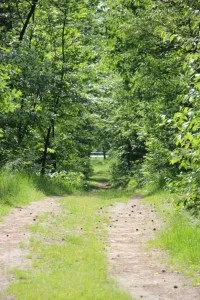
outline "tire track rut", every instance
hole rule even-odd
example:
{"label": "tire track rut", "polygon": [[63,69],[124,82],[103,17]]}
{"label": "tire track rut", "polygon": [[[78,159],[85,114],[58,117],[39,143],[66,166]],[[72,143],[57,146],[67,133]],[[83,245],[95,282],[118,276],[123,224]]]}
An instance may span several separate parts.
{"label": "tire track rut", "polygon": [[191,286],[188,279],[177,272],[169,269],[163,262],[165,257],[164,251],[157,249],[147,249],[146,245],[149,240],[155,238],[155,232],[161,228],[161,222],[156,215],[153,205],[151,206],[144,205],[138,196],[125,204],[120,203],[111,208],[110,215],[113,224],[108,231],[108,257],[110,264],[110,274],[115,277],[120,286],[131,294],[134,299],[157,300],[193,300],[200,299],[200,288]]}

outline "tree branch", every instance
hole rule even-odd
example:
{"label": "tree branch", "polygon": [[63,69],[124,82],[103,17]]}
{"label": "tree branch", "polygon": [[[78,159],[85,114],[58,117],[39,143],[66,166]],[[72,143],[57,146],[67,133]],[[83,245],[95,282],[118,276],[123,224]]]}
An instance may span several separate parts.
{"label": "tree branch", "polygon": [[32,3],[31,8],[28,15],[23,27],[20,33],[19,40],[20,41],[22,41],[28,25],[30,20],[33,15],[35,11],[36,5],[38,2],[38,0],[33,0]]}

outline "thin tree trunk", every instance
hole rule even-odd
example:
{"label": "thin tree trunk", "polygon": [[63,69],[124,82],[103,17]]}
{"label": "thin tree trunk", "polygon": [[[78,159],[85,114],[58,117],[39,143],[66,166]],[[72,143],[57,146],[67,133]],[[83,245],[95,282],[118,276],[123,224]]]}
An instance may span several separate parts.
{"label": "thin tree trunk", "polygon": [[[46,167],[47,153],[48,147],[50,143],[51,129],[52,131],[53,139],[55,135],[55,120],[52,120],[52,124],[48,129],[47,134],[44,145],[44,149],[42,161],[41,171],[41,175],[44,175],[45,173]],[[61,81],[62,83],[64,78],[64,74],[65,52],[65,36],[66,18],[67,11],[65,8],[64,15],[63,23],[61,40],[62,46],[62,58],[61,77]],[[59,103],[59,97],[58,95],[54,108],[54,113],[56,113]],[[54,169],[56,169],[56,153],[53,155],[55,160],[54,166]],[[34,14],[34,11],[33,12]]]}
{"label": "thin tree trunk", "polygon": [[34,14],[36,6],[36,5],[38,2],[38,0],[33,0],[32,3],[31,7],[26,20],[20,33],[19,40],[20,41],[22,41],[27,28],[31,18]]}
{"label": "thin tree trunk", "polygon": [[52,127],[50,126],[48,129],[46,139],[45,137],[44,148],[42,160],[41,173],[41,175],[44,175],[46,170],[46,167],[47,153],[50,140],[50,136]]}
{"label": "thin tree trunk", "polygon": [[[57,167],[56,160],[56,152],[52,153],[51,155],[53,163],[52,172],[56,172]],[[52,135],[54,141],[55,139],[55,129],[54,120],[52,120]]]}
{"label": "thin tree trunk", "polygon": [[105,160],[106,158],[106,151],[104,147],[103,149],[103,156]]}

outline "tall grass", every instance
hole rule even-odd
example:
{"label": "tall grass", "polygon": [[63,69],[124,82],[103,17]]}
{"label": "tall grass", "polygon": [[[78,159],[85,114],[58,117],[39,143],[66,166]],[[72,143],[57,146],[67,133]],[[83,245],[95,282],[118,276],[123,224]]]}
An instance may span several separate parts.
{"label": "tall grass", "polygon": [[37,175],[18,172],[4,170],[0,170],[0,216],[4,215],[13,207],[15,207],[28,204],[32,201],[39,200],[46,195],[59,195],[70,194],[75,191],[78,187],[74,182],[65,180],[60,178],[42,177]]}
{"label": "tall grass", "polygon": [[73,173],[71,173],[71,176],[69,173],[69,178],[52,177],[46,176],[31,175],[31,179],[36,189],[42,192],[46,195],[62,195],[71,194],[77,190],[82,188],[83,182],[77,180],[73,178],[72,177],[70,181],[70,176],[73,177]]}
{"label": "tall grass", "polygon": [[41,191],[36,188],[32,179],[28,176],[24,174],[17,172],[12,172],[12,173],[6,170],[1,170],[0,173],[0,216],[3,215],[8,212],[11,207],[13,207],[26,204],[37,199],[39,199],[44,195]]}

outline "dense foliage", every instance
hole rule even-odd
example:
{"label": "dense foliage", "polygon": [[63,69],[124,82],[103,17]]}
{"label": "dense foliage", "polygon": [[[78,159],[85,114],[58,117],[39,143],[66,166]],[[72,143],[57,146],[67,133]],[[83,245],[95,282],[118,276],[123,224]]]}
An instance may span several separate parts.
{"label": "dense foliage", "polygon": [[113,92],[112,96],[115,106],[110,115],[112,126],[110,126],[112,151],[114,159],[113,166],[113,174],[116,183],[125,185],[133,175],[142,184],[152,182],[157,182],[159,186],[164,186],[182,195],[181,203],[197,212],[200,206],[199,190],[200,178],[200,172],[199,150],[200,146],[199,123],[199,109],[200,71],[199,67],[200,53],[199,35],[200,23],[200,5],[195,1],[150,1],[146,0],[136,1],[113,1],[104,1],[105,30],[108,43],[107,51],[112,69],[121,77],[121,82]]}
{"label": "dense foliage", "polygon": [[0,9],[1,40],[0,123],[0,136],[1,140],[0,161],[2,167],[26,169],[41,173],[80,172],[88,176],[90,172],[89,155],[92,148],[111,149],[113,183],[117,186],[125,186],[133,176],[142,184],[153,181],[183,195],[181,202],[196,213],[200,207],[199,189],[200,181],[200,109],[199,105],[200,75],[199,63],[200,59],[199,31],[200,27],[200,4],[195,0],[166,1],[134,0],[99,1],[73,0],[52,1],[46,0],[19,1],[2,1]]}
{"label": "dense foliage", "polygon": [[91,139],[89,135],[89,130],[92,125],[89,119],[87,106],[88,102],[82,91],[82,87],[85,77],[82,70],[91,52],[86,33],[89,29],[90,18],[92,7],[88,11],[87,4],[83,1],[31,1],[5,1],[1,5],[1,34],[3,38],[1,44],[1,67],[2,71],[1,92],[1,154],[1,165],[20,169],[29,168],[42,173],[66,170],[73,170],[87,173],[88,159],[91,146]]}

